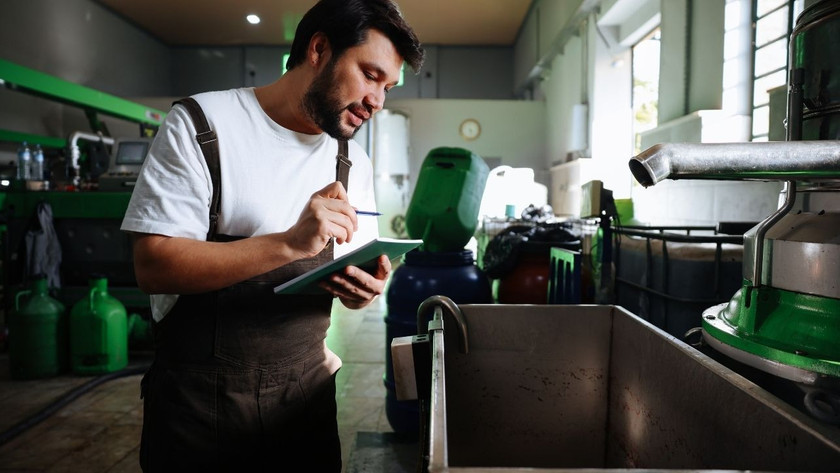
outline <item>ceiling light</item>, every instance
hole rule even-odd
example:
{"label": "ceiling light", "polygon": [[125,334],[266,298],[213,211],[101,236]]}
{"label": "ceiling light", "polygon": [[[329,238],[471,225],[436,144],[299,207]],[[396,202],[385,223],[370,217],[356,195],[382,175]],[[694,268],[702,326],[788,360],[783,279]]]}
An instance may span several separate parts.
{"label": "ceiling light", "polygon": [[259,16],[255,14],[250,14],[246,16],[246,20],[251,24],[259,24],[261,20]]}

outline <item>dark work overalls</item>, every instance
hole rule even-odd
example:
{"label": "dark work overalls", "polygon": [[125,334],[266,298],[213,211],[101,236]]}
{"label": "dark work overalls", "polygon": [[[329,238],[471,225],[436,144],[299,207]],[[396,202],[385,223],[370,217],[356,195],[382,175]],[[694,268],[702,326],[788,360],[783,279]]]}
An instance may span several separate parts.
{"label": "dark work overalls", "polygon": [[[324,339],[330,320],[332,295],[276,296],[272,288],[333,258],[332,242],[321,253],[312,258],[295,262],[255,278],[218,291],[195,295],[181,295],[173,308],[154,328],[156,351],[155,361],[141,383],[141,391],[144,398],[144,417],[140,461],[143,471],[256,471],[301,472],[340,471],[341,461],[336,422],[335,378],[325,365]],[[213,196],[208,241],[228,241],[236,238],[216,234],[220,195],[218,149],[215,137],[197,103],[190,98],[177,102],[187,107],[196,126],[198,139],[213,176]],[[342,141],[337,158],[337,178],[346,188],[350,162],[347,158],[347,141]]]}

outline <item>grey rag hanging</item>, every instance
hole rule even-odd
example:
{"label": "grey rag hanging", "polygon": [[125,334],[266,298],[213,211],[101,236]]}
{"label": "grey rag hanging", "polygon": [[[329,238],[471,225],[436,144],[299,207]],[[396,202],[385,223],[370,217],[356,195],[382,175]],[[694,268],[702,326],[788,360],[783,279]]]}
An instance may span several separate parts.
{"label": "grey rag hanging", "polygon": [[61,288],[59,268],[62,260],[62,252],[58,237],[53,225],[53,214],[50,204],[41,201],[36,208],[36,217],[39,227],[28,230],[25,236],[27,275],[33,275],[42,274],[46,276],[49,288]]}

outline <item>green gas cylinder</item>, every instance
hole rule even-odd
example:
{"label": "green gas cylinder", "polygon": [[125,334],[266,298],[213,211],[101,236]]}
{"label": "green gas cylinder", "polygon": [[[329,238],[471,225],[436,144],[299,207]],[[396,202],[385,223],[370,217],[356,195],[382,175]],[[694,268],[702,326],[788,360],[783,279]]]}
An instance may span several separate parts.
{"label": "green gas cylinder", "polygon": [[[34,379],[58,375],[67,365],[67,331],[65,309],[63,304],[49,296],[46,277],[37,276],[33,281],[31,289],[18,292],[15,298],[15,310],[9,316],[9,357],[11,377],[15,379]],[[22,305],[21,299],[27,295],[28,297]]]}
{"label": "green gas cylinder", "polygon": [[70,349],[72,371],[78,374],[98,374],[116,371],[124,368],[128,361],[128,342],[126,309],[120,301],[108,294],[106,278],[101,276],[90,276],[88,295],[73,306],[70,315]]}

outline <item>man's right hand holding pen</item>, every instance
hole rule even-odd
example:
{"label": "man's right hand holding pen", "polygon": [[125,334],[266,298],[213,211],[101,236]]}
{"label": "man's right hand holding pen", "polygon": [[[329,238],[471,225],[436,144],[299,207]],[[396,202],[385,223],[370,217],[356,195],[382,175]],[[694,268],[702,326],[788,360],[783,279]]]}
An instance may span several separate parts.
{"label": "man's right hand holding pen", "polygon": [[[297,222],[289,231],[293,238],[294,244],[306,249],[308,256],[313,256],[323,250],[331,238],[335,239],[336,244],[350,242],[354,232],[358,230],[357,211],[350,204],[345,190],[341,182],[333,182],[312,195]],[[377,261],[377,267],[372,274],[353,266],[349,266],[342,271],[335,273],[322,283],[321,287],[334,296],[339,298],[346,307],[356,309],[366,306],[384,291],[385,284],[391,270],[390,260],[382,254]]]}
{"label": "man's right hand holding pen", "polygon": [[294,225],[288,231],[290,238],[290,245],[305,257],[315,256],[334,238],[337,245],[352,241],[353,234],[358,228],[358,224],[355,210],[350,204],[345,190],[342,184],[336,180],[313,194]]}

